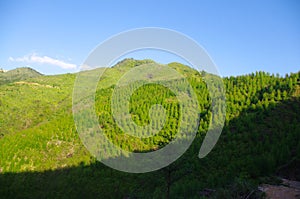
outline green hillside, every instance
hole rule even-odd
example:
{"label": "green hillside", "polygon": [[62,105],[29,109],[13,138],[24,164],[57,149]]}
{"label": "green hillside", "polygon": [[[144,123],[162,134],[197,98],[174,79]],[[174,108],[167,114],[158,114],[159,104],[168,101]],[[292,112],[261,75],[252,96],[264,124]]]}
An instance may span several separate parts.
{"label": "green hillside", "polygon": [[[243,76],[222,78],[226,89],[226,120],[222,134],[217,144],[210,154],[202,159],[198,158],[199,149],[209,125],[211,114],[211,98],[203,78],[214,77],[204,72],[199,73],[193,69],[179,63],[171,63],[168,65],[181,73],[189,82],[198,98],[198,109],[201,119],[196,138],[187,152],[175,162],[167,167],[154,172],[142,174],[132,174],[116,171],[95,160],[83,145],[77,134],[72,114],[72,95],[76,74],[69,74],[50,76],[44,76],[31,69],[25,68],[0,74],[0,198],[156,198],[247,198],[259,198],[263,196],[257,189],[257,185],[263,182],[275,182],[275,176],[279,175],[296,180],[300,180],[300,105],[300,72],[288,74],[284,77],[263,72],[257,72]],[[98,84],[95,101],[95,106],[100,125],[108,137],[117,145],[126,150],[144,152],[156,150],[168,144],[176,134],[180,117],[178,101],[174,95],[168,88],[152,84],[145,85],[136,90],[131,97],[130,112],[133,120],[139,125],[149,124],[150,120],[148,113],[152,104],[160,104],[165,108],[168,119],[162,130],[153,137],[138,139],[123,132],[114,121],[110,107],[111,96],[119,79],[128,71],[134,67],[155,62],[148,60],[125,59],[111,68],[106,69]],[[88,75],[94,71],[86,71],[84,75]],[[155,78],[152,74],[148,78]],[[127,88],[122,92],[128,92]]]}
{"label": "green hillside", "polygon": [[42,76],[42,74],[32,69],[27,67],[22,67],[24,68],[19,68],[12,70],[6,71],[8,72],[2,72],[4,71],[0,70],[0,85],[12,82],[20,81],[41,76]]}

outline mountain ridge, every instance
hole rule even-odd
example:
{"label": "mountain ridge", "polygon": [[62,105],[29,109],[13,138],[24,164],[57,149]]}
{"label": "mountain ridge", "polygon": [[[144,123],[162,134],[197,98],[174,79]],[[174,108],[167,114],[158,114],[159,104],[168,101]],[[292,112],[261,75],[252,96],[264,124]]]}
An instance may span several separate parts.
{"label": "mountain ridge", "polygon": [[[130,69],[130,68],[146,64],[161,64],[151,59],[142,59],[126,58],[109,67],[103,67],[103,68],[107,69],[112,68]],[[51,75],[43,74],[36,70],[31,67],[25,67],[18,67],[14,69],[10,70],[3,70],[3,68],[1,73],[0,71],[0,85],[1,83],[1,78],[3,78],[1,75],[5,74],[11,76],[13,76],[18,73],[31,73],[26,71],[30,71],[33,75],[28,78],[30,78],[44,75],[48,76],[52,76],[70,74],[68,73],[57,74]],[[185,72],[190,71],[199,72],[200,74],[204,73],[208,73],[205,71],[199,71],[196,69],[190,66],[177,62],[171,62],[162,65],[167,65],[181,72]],[[235,78],[245,76],[253,76],[258,73],[262,72],[267,74],[270,75],[278,77],[283,78],[288,75],[288,73],[284,74],[286,75],[281,75],[269,72],[261,71],[254,71],[254,72],[236,75],[225,76],[221,78],[231,78],[231,77]],[[294,74],[296,74],[300,72],[300,70],[296,72],[289,72],[289,74]],[[85,70],[77,72],[71,74],[76,74],[81,72],[88,71],[89,70]],[[95,68],[91,70],[93,70],[102,69],[102,67],[99,68]],[[23,81],[26,77],[23,79],[19,79]],[[18,80],[14,80],[12,81],[16,81]]]}

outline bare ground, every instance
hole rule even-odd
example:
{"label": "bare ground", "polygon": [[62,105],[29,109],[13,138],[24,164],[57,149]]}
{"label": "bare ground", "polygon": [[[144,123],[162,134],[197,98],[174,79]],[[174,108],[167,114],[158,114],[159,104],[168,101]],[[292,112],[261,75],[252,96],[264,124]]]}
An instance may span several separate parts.
{"label": "bare ground", "polygon": [[259,187],[259,189],[265,193],[267,199],[300,199],[300,182],[296,181],[286,180],[288,179],[282,179],[282,181],[283,181],[281,185],[274,185],[264,184]]}

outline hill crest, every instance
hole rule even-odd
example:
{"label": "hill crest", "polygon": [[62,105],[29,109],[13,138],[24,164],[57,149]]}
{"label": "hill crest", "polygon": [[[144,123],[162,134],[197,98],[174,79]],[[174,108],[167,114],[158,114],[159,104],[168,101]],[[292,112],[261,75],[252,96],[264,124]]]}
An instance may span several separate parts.
{"label": "hill crest", "polygon": [[12,70],[6,71],[2,70],[2,71],[0,74],[0,85],[3,84],[11,83],[17,81],[26,80],[26,79],[38,77],[44,75],[29,67],[21,67]]}

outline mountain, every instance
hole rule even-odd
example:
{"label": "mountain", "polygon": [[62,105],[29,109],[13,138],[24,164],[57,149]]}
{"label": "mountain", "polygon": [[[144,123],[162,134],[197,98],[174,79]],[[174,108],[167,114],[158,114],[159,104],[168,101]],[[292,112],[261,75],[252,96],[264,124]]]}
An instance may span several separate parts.
{"label": "mountain", "polygon": [[37,77],[42,76],[42,74],[38,72],[31,68],[27,67],[22,67],[24,68],[19,68],[12,70],[11,70],[4,72],[0,72],[0,85],[12,82],[25,80],[30,78],[34,78]]}
{"label": "mountain", "polygon": [[[211,109],[211,98],[203,79],[211,75],[204,72],[200,74],[195,70],[179,63],[170,63],[169,66],[182,74],[190,84],[198,97],[198,111],[201,117],[196,137],[192,144],[182,157],[167,167],[153,172],[141,174],[132,174],[114,170],[97,161],[87,150],[80,139],[76,130],[72,113],[72,95],[76,74],[68,74],[47,76],[41,75],[0,85],[0,192],[1,198],[168,198],[261,198],[262,194],[257,188],[260,183],[280,183],[275,176],[279,176],[295,180],[300,180],[299,170],[300,166],[300,72],[287,75],[282,77],[263,72],[257,72],[243,76],[222,78],[226,89],[226,119],[222,134],[214,149],[205,158],[199,159],[198,154],[212,116]],[[159,133],[152,137],[140,139],[125,133],[116,123],[112,115],[110,104],[112,95],[120,78],[128,71],[143,64],[157,65],[153,60],[139,60],[127,59],[110,68],[103,68],[82,72],[86,77],[96,72],[104,72],[97,86],[95,100],[95,109],[100,125],[113,143],[128,151],[143,152],[158,150],[174,139],[181,116],[179,102],[173,92],[166,87],[153,84],[143,85],[135,90],[130,99],[130,113],[133,121],[139,125],[146,125],[150,123],[149,111],[154,104],[160,104],[165,108],[168,119]],[[161,78],[160,74],[154,72],[145,76],[149,79]],[[130,88],[122,87],[124,93],[130,92]],[[176,79],[170,79],[171,83],[181,83]]]}

